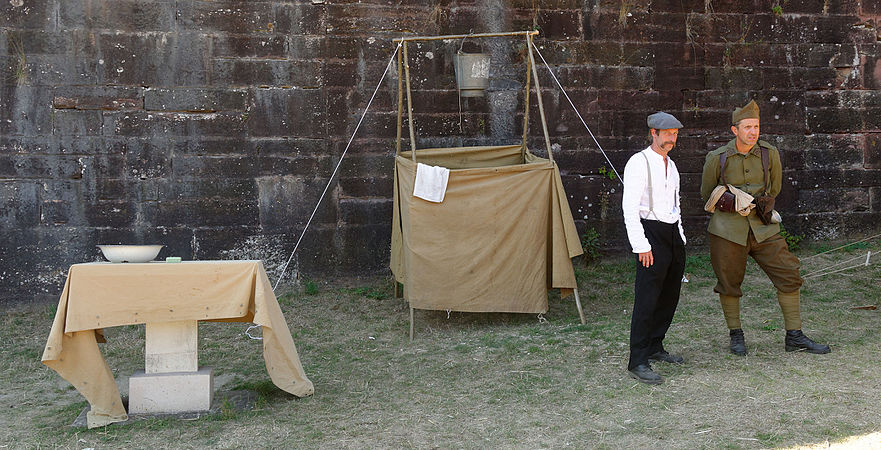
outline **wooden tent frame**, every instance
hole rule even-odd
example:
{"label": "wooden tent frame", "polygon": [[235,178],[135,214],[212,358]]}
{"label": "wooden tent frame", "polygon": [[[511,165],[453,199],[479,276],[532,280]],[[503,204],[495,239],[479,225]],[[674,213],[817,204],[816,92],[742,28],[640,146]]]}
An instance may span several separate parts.
{"label": "wooden tent frame", "polygon": [[[525,106],[521,152],[523,159],[527,148],[527,135],[528,131],[530,86],[531,77],[535,78],[535,89],[548,158],[553,164],[554,160],[545,116],[538,75],[533,53],[533,37],[540,33],[534,29],[530,31],[431,36],[418,36],[394,38],[393,42],[398,42],[402,48],[397,57],[398,93],[398,103],[396,149],[396,156],[400,156],[401,152],[404,96],[404,82],[406,82],[406,95],[409,133],[412,161],[416,163],[416,144],[411,91],[410,72],[407,43],[411,41],[426,41],[489,37],[506,37],[525,36],[528,52],[525,92]],[[586,323],[577,286],[573,290],[581,324]],[[412,342],[414,335],[414,308],[410,306],[410,326],[409,335]],[[395,298],[403,298],[403,293],[397,281],[395,281]]]}

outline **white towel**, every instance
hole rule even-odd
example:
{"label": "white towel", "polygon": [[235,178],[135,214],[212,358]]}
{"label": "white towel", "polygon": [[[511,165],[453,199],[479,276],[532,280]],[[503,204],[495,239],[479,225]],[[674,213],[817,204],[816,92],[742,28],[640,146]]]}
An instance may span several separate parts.
{"label": "white towel", "polygon": [[443,201],[449,178],[449,169],[438,166],[430,166],[418,162],[413,195],[427,201],[439,203]]}

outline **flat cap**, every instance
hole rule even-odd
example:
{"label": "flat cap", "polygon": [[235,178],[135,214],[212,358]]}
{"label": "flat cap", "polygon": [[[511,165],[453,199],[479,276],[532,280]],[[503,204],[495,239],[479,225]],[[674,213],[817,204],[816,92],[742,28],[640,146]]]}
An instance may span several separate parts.
{"label": "flat cap", "polygon": [[666,129],[674,129],[683,128],[681,122],[672,115],[664,112],[657,112],[647,117],[647,124],[650,129],[657,129],[661,130]]}
{"label": "flat cap", "polygon": [[751,100],[748,104],[740,108],[736,108],[732,114],[732,125],[737,125],[737,123],[744,119],[751,119],[749,118],[759,119],[759,108],[755,101]]}

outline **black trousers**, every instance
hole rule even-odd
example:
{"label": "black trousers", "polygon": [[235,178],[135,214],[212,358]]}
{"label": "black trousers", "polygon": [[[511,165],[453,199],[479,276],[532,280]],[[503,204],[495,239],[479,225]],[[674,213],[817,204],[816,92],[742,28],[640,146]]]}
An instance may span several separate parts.
{"label": "black trousers", "polygon": [[635,298],[631,323],[630,344],[630,357],[627,369],[632,369],[641,364],[647,364],[649,356],[664,350],[663,341],[671,323],[679,300],[681,284],[685,266],[685,251],[684,244],[679,233],[678,224],[670,224],[653,220],[641,220],[648,241],[652,245],[653,265],[647,268],[640,263],[636,254]]}

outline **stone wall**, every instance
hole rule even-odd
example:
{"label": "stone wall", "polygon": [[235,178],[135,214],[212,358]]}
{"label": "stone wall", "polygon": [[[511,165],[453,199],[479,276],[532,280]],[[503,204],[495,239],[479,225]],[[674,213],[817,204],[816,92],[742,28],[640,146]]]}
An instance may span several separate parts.
{"label": "stone wall", "polygon": [[[1,0],[0,15],[0,301],[56,297],[70,264],[100,259],[96,243],[164,243],[162,257],[264,259],[274,282],[323,190],[395,48],[391,38],[405,34],[427,35],[539,29],[537,44],[619,172],[630,154],[646,145],[645,115],[659,109],[675,113],[686,126],[672,155],[683,173],[685,224],[691,242],[703,243],[706,220],[698,193],[701,166],[705,152],[727,141],[730,110],[754,97],[761,106],[764,138],[783,149],[786,181],[779,202],[788,229],[814,239],[837,239],[863,235],[881,229],[881,52],[875,27],[881,16],[881,2],[874,0],[651,0],[298,1]],[[409,46],[418,146],[517,142],[522,131],[526,49],[523,38],[441,41]],[[287,278],[387,272],[398,77],[392,66],[298,252]],[[622,248],[626,245],[620,218],[620,185],[603,174],[609,166],[543,66],[540,79],[552,143],[579,227],[599,229],[605,246]],[[493,55],[492,82],[487,97],[457,100],[451,57],[460,48]],[[545,153],[535,96],[530,101],[530,148]]]}

